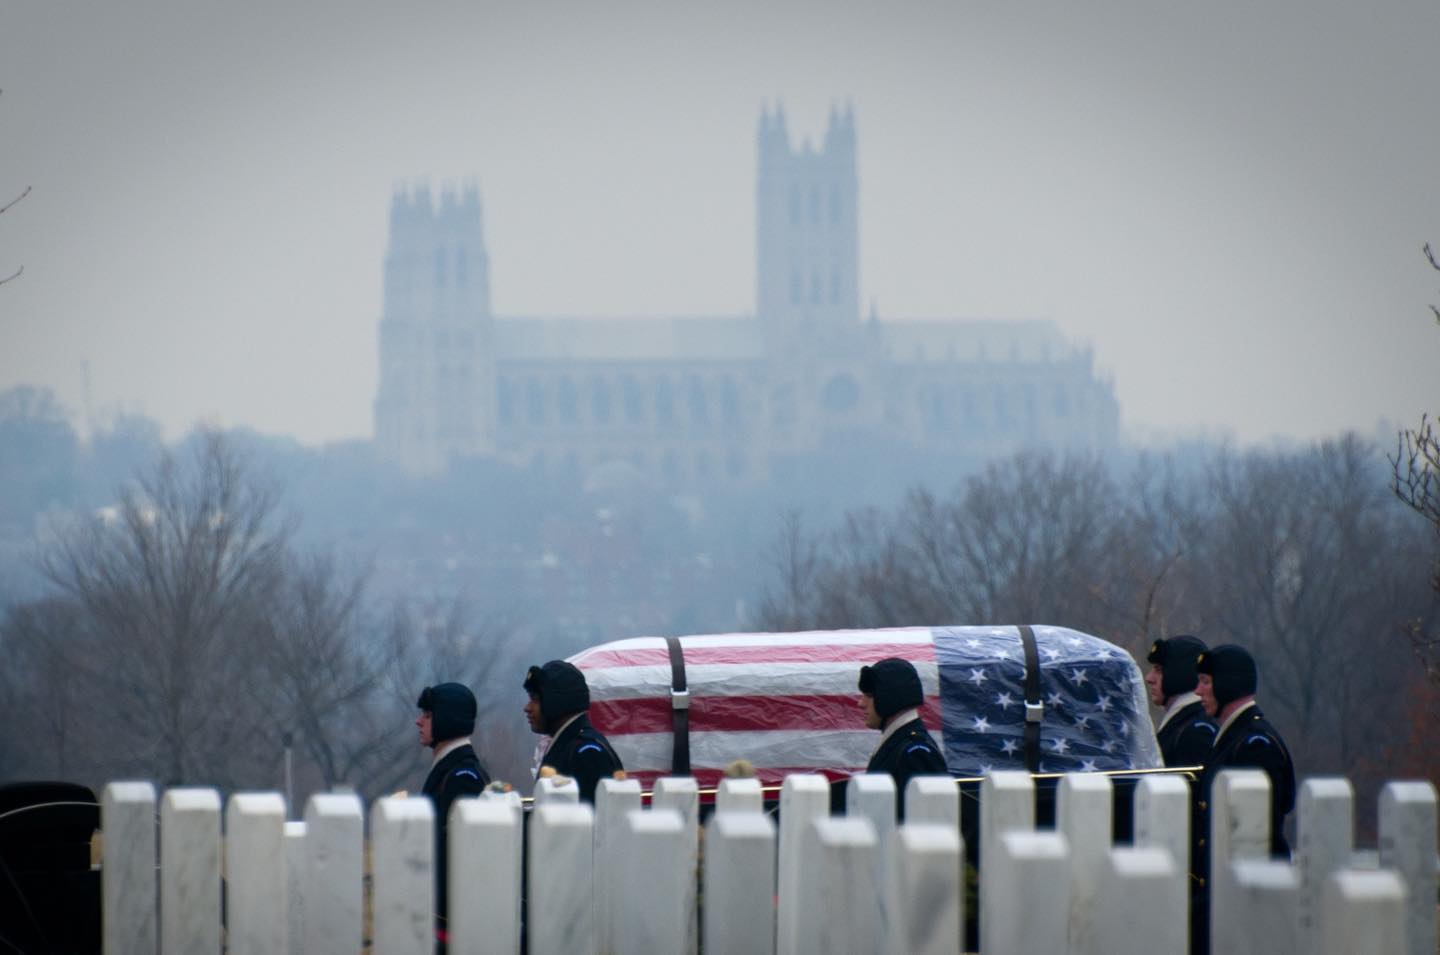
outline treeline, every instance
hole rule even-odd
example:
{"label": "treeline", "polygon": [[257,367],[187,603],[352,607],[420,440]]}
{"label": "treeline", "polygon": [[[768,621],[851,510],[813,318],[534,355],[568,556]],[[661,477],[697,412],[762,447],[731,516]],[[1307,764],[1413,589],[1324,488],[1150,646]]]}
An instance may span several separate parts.
{"label": "treeline", "polygon": [[348,784],[368,796],[417,786],[427,765],[413,725],[420,688],[449,678],[470,683],[482,702],[477,741],[500,778],[522,779],[533,742],[521,721],[524,624],[473,608],[463,598],[379,601],[369,598],[370,576],[329,552],[304,549],[295,543],[295,523],[282,511],[277,486],[249,464],[229,437],[205,432],[124,485],[112,506],[53,516],[35,559],[50,593],[10,604],[0,624],[0,778],[72,778],[96,785],[111,779],[144,777],[165,785],[208,784],[227,790],[284,787],[288,748],[297,801],[312,791]]}
{"label": "treeline", "polygon": [[1008,623],[1061,624],[1097,634],[1130,649],[1141,663],[1152,637],[1192,632],[1212,645],[1233,642],[1248,646],[1260,661],[1262,705],[1289,741],[1301,774],[1344,773],[1363,781],[1409,774],[1440,778],[1440,698],[1423,655],[1440,624],[1440,595],[1431,587],[1435,539],[1426,521],[1392,494],[1392,468],[1377,447],[1350,436],[1297,450],[1212,450],[1185,463],[1142,456],[1115,472],[1099,460],[1029,453],[993,464],[943,495],[916,489],[896,509],[856,511],[836,528],[811,532],[792,516],[778,541],[776,578],[760,605],[756,622],[762,630]]}

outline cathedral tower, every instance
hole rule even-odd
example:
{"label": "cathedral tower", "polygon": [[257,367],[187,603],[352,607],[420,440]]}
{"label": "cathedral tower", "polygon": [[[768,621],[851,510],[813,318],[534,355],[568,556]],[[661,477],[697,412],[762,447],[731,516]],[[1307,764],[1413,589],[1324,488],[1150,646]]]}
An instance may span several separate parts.
{"label": "cathedral tower", "polygon": [[483,240],[479,193],[472,185],[459,194],[447,187],[436,206],[427,186],[410,192],[402,188],[393,195],[384,278],[384,311],[380,324],[378,392],[374,408],[377,445],[382,457],[417,475],[440,473],[452,456],[485,454],[493,449],[494,382],[493,320],[489,303],[488,259]]}
{"label": "cathedral tower", "polygon": [[810,325],[810,332],[832,332],[859,324],[858,253],[858,191],[853,110],[831,109],[822,146],[817,152],[807,140],[796,151],[791,145],[782,106],[773,112],[763,108],[758,131],[757,226],[757,316],[768,326],[782,326],[776,331]]}

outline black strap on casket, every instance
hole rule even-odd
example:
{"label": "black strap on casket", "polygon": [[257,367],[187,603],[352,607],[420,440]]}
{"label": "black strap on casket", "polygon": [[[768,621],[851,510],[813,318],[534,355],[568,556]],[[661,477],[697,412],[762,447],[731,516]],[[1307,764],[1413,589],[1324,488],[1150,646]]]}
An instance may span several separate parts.
{"label": "black strap on casket", "polygon": [[1037,646],[1032,626],[1020,624],[1019,629],[1025,657],[1025,680],[1024,684],[1025,708],[1024,751],[1027,769],[1032,773],[1039,772],[1040,732],[1043,713],[1043,705],[1040,694],[1040,669]]}
{"label": "black strap on casket", "polygon": [[676,776],[691,776],[689,739],[688,734],[690,697],[688,692],[683,653],[679,638],[665,637],[671,666],[671,705],[673,742],[671,775]]}

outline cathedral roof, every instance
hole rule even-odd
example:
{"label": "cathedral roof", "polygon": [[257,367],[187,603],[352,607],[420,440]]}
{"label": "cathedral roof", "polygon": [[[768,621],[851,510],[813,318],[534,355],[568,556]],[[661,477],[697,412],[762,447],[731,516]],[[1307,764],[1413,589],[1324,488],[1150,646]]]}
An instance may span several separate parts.
{"label": "cathedral roof", "polygon": [[1023,362],[1031,363],[1064,360],[1076,352],[1053,322],[1046,320],[909,320],[885,319],[881,321],[888,357],[895,362],[933,363],[958,361]]}
{"label": "cathedral roof", "polygon": [[759,361],[765,357],[760,323],[752,316],[629,318],[525,317],[496,318],[495,327],[497,353],[506,361],[614,361],[618,362],[671,361]]}

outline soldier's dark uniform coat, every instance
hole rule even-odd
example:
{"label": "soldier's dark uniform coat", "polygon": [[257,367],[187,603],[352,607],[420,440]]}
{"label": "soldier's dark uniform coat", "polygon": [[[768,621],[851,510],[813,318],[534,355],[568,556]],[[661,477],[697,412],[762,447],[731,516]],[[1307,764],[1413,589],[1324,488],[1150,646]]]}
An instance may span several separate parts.
{"label": "soldier's dark uniform coat", "polygon": [[456,798],[479,795],[491,781],[472,746],[467,743],[448,753],[433,766],[422,787],[422,793],[431,799],[435,808],[435,826],[436,900],[437,912],[442,924],[447,912],[447,830],[450,807]]}
{"label": "soldier's dark uniform coat", "polygon": [[1218,774],[1225,769],[1242,768],[1260,769],[1268,775],[1271,787],[1271,854],[1288,859],[1290,849],[1283,828],[1285,818],[1293,808],[1296,791],[1294,767],[1288,749],[1279,735],[1264,717],[1258,706],[1251,706],[1240,714],[1217,741],[1196,781],[1192,811],[1192,952],[1201,955],[1209,951],[1209,939],[1210,811],[1213,785]]}
{"label": "soldier's dark uniform coat", "polygon": [[542,759],[541,765],[553,767],[557,773],[575,779],[581,800],[593,804],[598,783],[601,779],[612,778],[615,771],[623,769],[623,764],[607,740],[590,722],[587,715],[581,713],[555,737]]}
{"label": "soldier's dark uniform coat", "polygon": [[1218,730],[1216,723],[1205,713],[1203,705],[1197,700],[1179,710],[1156,734],[1164,765],[1168,767],[1185,766],[1202,766],[1213,748]]}
{"label": "soldier's dark uniform coat", "polygon": [[866,773],[889,773],[895,781],[898,813],[903,819],[903,805],[906,786],[912,777],[922,775],[949,775],[939,748],[918,717],[898,727],[880,746],[872,756],[866,769]]}

